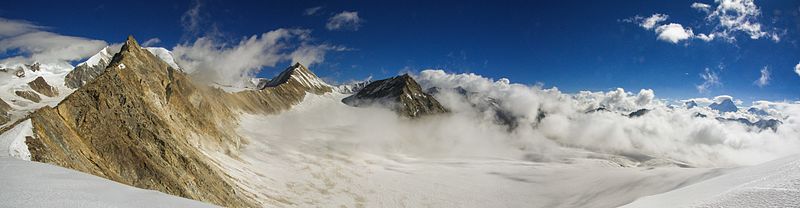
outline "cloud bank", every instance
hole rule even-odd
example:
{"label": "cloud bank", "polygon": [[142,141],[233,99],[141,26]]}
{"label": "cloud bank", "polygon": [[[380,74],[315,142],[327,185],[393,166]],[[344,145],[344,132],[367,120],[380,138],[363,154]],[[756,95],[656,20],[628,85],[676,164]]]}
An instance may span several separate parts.
{"label": "cloud bank", "polygon": [[[800,152],[800,104],[759,101],[753,105],[768,110],[769,115],[784,121],[777,130],[761,130],[739,123],[715,118],[751,118],[747,111],[721,114],[702,105],[691,109],[674,106],[656,98],[654,90],[644,89],[634,94],[621,88],[606,92],[594,92],[584,91],[573,94],[562,93],[556,88],[544,89],[540,87],[512,83],[507,79],[494,80],[474,74],[453,74],[438,70],[426,70],[412,76],[425,88],[437,87],[441,90],[434,96],[452,112],[448,114],[418,119],[405,119],[384,108],[355,108],[344,105],[336,98],[326,98],[311,95],[294,110],[267,118],[273,125],[265,126],[272,134],[298,141],[310,137],[323,137],[331,151],[347,152],[352,148],[367,150],[377,154],[406,154],[424,157],[467,157],[523,159],[540,162],[568,162],[576,158],[592,158],[613,161],[624,166],[653,166],[679,164],[703,167],[723,167],[754,164]],[[629,117],[630,113],[642,109],[650,110],[637,117]],[[731,97],[721,95],[713,100],[704,98],[708,103]]]}
{"label": "cloud bank", "polygon": [[30,64],[34,62],[57,65],[70,66],[69,62],[81,60],[90,57],[109,44],[104,41],[72,36],[63,35],[46,31],[47,27],[37,25],[33,23],[25,21],[0,18],[0,53],[9,55],[9,57],[0,61],[3,65],[9,65]]}

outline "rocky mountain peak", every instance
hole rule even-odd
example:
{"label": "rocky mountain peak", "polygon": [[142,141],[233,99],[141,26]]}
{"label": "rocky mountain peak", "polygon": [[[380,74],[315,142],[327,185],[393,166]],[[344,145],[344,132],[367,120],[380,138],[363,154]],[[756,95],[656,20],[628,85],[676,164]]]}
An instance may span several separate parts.
{"label": "rocky mountain peak", "polygon": [[318,93],[331,92],[333,88],[318,77],[318,76],[303,65],[299,63],[295,63],[295,64],[282,71],[279,75],[272,79],[264,85],[264,88],[269,87],[274,87],[288,83],[297,84],[306,88],[306,90],[310,90],[313,92]]}
{"label": "rocky mountain peak", "polygon": [[345,104],[356,107],[378,105],[389,107],[401,115],[409,117],[417,117],[421,116],[448,112],[432,95],[425,93],[417,82],[407,74],[372,82],[357,93],[342,100]]}
{"label": "rocky mountain peak", "polygon": [[729,112],[734,112],[738,111],[738,108],[731,99],[725,99],[720,102],[709,104],[709,108],[719,111],[720,113]]}

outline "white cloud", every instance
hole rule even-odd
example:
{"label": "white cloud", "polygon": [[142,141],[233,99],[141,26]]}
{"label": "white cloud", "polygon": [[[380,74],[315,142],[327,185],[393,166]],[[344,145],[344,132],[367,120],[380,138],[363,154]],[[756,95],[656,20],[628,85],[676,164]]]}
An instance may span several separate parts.
{"label": "white cloud", "polygon": [[654,14],[650,17],[643,19],[643,20],[640,24],[640,26],[648,30],[652,29],[660,23],[668,19],[668,15],[661,14],[655,13],[657,14]]}
{"label": "white cloud", "polygon": [[199,0],[194,0],[192,4],[191,8],[185,12],[181,17],[180,22],[181,20],[181,26],[183,27],[184,31],[192,35],[196,35],[199,33],[200,29],[201,16],[200,11],[202,4]]}
{"label": "white cloud", "polygon": [[51,64],[69,65],[69,61],[75,61],[85,59],[99,51],[108,44],[104,41],[72,36],[68,36],[46,31],[46,27],[41,26],[25,21],[4,19],[0,18],[0,53],[6,53],[10,51],[15,51],[15,56],[0,60],[0,62],[7,65],[22,64],[36,62]]}
{"label": "white cloud", "polygon": [[304,43],[294,51],[290,55],[291,59],[293,63],[300,63],[306,66],[311,66],[315,64],[322,63],[324,60],[325,56],[328,51],[346,51],[350,49],[342,46],[332,46],[327,44],[315,45],[306,44]]}
{"label": "white cloud", "polygon": [[797,75],[800,76],[800,63],[798,63],[794,68],[795,73],[799,74]]}
{"label": "white cloud", "polygon": [[760,75],[759,79],[754,82],[757,86],[762,87],[768,85],[771,78],[770,76],[771,74],[767,66],[764,66],[760,71]]}
{"label": "white cloud", "polygon": [[681,40],[686,40],[692,38],[696,38],[707,42],[719,39],[729,42],[735,42],[737,34],[743,33],[752,39],[757,39],[766,38],[778,43],[781,39],[781,35],[773,28],[768,28],[759,22],[759,18],[761,14],[760,10],[753,0],[716,0],[716,7],[708,4],[694,2],[690,7],[706,14],[704,27],[713,28],[709,31],[701,32],[694,36],[690,28],[684,28],[681,24],[675,23],[667,25],[658,26],[660,22],[665,21],[669,15],[657,13],[648,18],[637,16],[624,20],[624,22],[633,22],[638,24],[647,30],[651,30],[654,27],[668,29],[674,33],[663,34],[657,32],[660,40],[665,40],[669,42],[676,43]]}
{"label": "white cloud", "polygon": [[700,93],[704,93],[709,92],[710,88],[723,85],[719,77],[716,72],[713,71],[708,68],[706,68],[704,73],[701,73],[700,76],[704,81],[702,84],[696,86],[696,88]]}
{"label": "white cloud", "polygon": [[318,6],[316,7],[308,8],[304,10],[303,15],[309,16],[317,14],[323,7],[322,6]]}
{"label": "white cloud", "polygon": [[0,38],[3,38],[22,34],[42,30],[47,28],[39,26],[29,22],[21,20],[11,20],[3,18],[0,18]]}
{"label": "white cloud", "polygon": [[364,20],[358,16],[358,12],[352,11],[353,12],[348,11],[344,11],[331,17],[326,24],[326,28],[329,30],[350,30],[357,31],[363,22]]}
{"label": "white cloud", "polygon": [[658,34],[657,39],[673,43],[678,43],[678,42],[692,38],[694,36],[693,31],[689,28],[685,28],[681,25],[676,23],[669,23],[671,24],[662,25],[656,28],[655,32]]}
{"label": "white cloud", "polygon": [[736,40],[733,36],[733,32],[744,32],[752,39],[759,39],[763,37],[767,37],[772,39],[777,42],[780,39],[777,33],[764,31],[763,26],[757,21],[761,13],[760,9],[756,6],[753,0],[717,0],[718,5],[714,11],[709,14],[706,18],[709,22],[715,21],[719,27],[714,33],[731,41]]}
{"label": "white cloud", "polygon": [[640,106],[644,106],[650,104],[653,100],[655,97],[654,91],[651,89],[641,89],[637,96],[636,100],[636,104]]}
{"label": "white cloud", "polygon": [[181,68],[199,80],[236,87],[246,87],[249,80],[264,67],[275,67],[277,63],[284,61],[293,61],[302,63],[307,66],[323,62],[326,51],[341,51],[347,49],[340,46],[332,46],[327,44],[315,45],[311,43],[310,31],[301,29],[279,29],[245,38],[237,44],[229,45],[209,37],[198,38],[194,43],[180,44],[173,49],[174,57]]}
{"label": "white cloud", "polygon": [[697,10],[706,12],[710,12],[710,10],[711,6],[709,5],[708,4],[695,2],[696,3],[691,4],[691,8],[697,9]]}
{"label": "white cloud", "polygon": [[[398,124],[378,120],[364,124],[357,119],[345,123],[353,123],[360,127],[351,129],[379,129],[387,131],[399,138],[414,138],[418,141],[431,141],[420,146],[431,147],[441,145],[442,151],[465,151],[482,141],[491,140],[491,151],[484,151],[479,153],[514,155],[540,155],[549,159],[576,156],[560,151],[559,145],[613,154],[620,153],[634,153],[667,158],[700,166],[724,166],[728,164],[752,164],[786,155],[797,153],[800,146],[800,140],[785,138],[795,138],[800,129],[800,120],[795,120],[800,114],[800,105],[784,102],[779,110],[786,118],[777,131],[755,131],[736,122],[718,121],[715,116],[740,116],[736,115],[721,115],[705,108],[671,108],[654,98],[651,90],[641,90],[635,95],[620,88],[606,92],[580,92],[576,94],[565,94],[555,88],[549,89],[512,83],[508,79],[494,80],[474,74],[452,74],[439,70],[425,70],[414,76],[423,88],[438,87],[443,90],[435,97],[454,113],[439,118],[420,121],[415,126],[440,126],[445,122],[449,128],[432,128],[423,135],[408,135],[403,127],[384,126],[379,124]],[[494,109],[499,109],[513,116],[519,127],[511,131],[503,131],[504,127],[492,128],[497,122]],[[627,114],[643,107],[647,100],[652,100],[645,108],[651,110],[641,117],[628,118]],[[469,96],[462,96],[450,88],[461,87],[470,92]],[[585,112],[602,105],[611,111]],[[696,99],[698,103],[711,104],[711,98]],[[499,103],[494,108],[486,105],[487,99]],[[717,100],[734,98],[725,95],[713,98]],[[535,119],[540,112],[544,112],[544,118],[540,120]],[[363,137],[364,141],[375,141],[374,137]],[[708,117],[696,117],[695,113],[702,113]],[[347,139],[360,134],[354,131],[355,135],[346,135]]]}
{"label": "white cloud", "polygon": [[159,38],[151,38],[142,43],[141,45],[147,47],[153,46],[158,44],[162,42],[161,41]]}

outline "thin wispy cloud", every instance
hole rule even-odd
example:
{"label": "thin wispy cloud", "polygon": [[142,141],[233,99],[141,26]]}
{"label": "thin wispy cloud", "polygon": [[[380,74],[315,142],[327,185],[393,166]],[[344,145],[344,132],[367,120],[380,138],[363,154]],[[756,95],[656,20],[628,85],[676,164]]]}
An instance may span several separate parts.
{"label": "thin wispy cloud", "polygon": [[760,75],[759,79],[754,82],[757,86],[762,87],[768,85],[771,79],[771,74],[768,68],[768,66],[764,66],[760,71]]}
{"label": "thin wispy cloud", "polygon": [[194,0],[192,4],[191,8],[184,12],[180,19],[181,25],[183,28],[184,32],[196,37],[200,30],[201,15],[200,10],[203,5],[200,0]]}
{"label": "thin wispy cloud", "polygon": [[161,43],[161,40],[158,38],[151,38],[142,43],[141,45],[147,47],[153,46]]}
{"label": "thin wispy cloud", "polygon": [[358,12],[354,11],[344,11],[342,12],[330,17],[325,27],[329,30],[348,30],[357,31],[361,26],[361,24],[365,21],[359,17]]}
{"label": "thin wispy cloud", "polygon": [[318,7],[313,7],[305,9],[303,13],[303,15],[307,16],[311,16],[316,14],[324,7],[320,6],[316,6]]}
{"label": "thin wispy cloud", "polygon": [[721,86],[722,84],[721,80],[716,72],[715,72],[708,68],[707,69],[706,67],[704,72],[700,74],[700,77],[704,80],[701,84],[696,86],[696,89],[701,93],[705,93],[709,92],[711,88]]}

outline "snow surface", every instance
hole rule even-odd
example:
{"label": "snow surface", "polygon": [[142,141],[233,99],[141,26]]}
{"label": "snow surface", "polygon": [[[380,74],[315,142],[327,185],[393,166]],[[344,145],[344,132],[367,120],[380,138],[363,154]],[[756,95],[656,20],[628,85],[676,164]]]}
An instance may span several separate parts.
{"label": "snow surface", "polygon": [[800,155],[795,155],[754,166],[741,168],[724,175],[681,188],[665,193],[642,198],[623,207],[640,207],[647,208],[670,207],[800,207]]}
{"label": "snow surface", "polygon": [[145,49],[147,50],[157,57],[165,62],[170,66],[175,69],[180,69],[180,68],[177,64],[174,59],[173,53],[170,51],[164,48],[160,47],[146,47]]}
{"label": "snow surface", "polygon": [[[2,127],[9,125],[22,118],[29,113],[44,106],[54,106],[75,90],[67,87],[64,83],[64,77],[74,68],[70,65],[63,65],[57,64],[53,65],[47,64],[41,64],[39,71],[34,72],[25,68],[25,77],[20,78],[12,74],[14,72],[0,73],[0,99],[2,99],[12,107],[11,116],[11,122],[0,125]],[[38,92],[33,91],[27,83],[41,76],[47,83],[58,91],[58,95],[54,97],[49,97],[39,94],[41,101],[36,103],[18,96],[13,92],[18,91],[32,91],[38,94]],[[8,66],[0,64],[0,67],[7,68],[16,69],[24,66],[18,65]]]}
{"label": "snow surface", "polygon": [[[623,168],[611,161],[594,158],[578,158],[565,162],[538,162],[511,157],[457,154],[445,156],[433,156],[414,151],[425,147],[425,141],[384,142],[382,129],[371,129],[374,139],[364,141],[351,138],[358,127],[338,121],[353,112],[338,113],[339,110],[366,111],[369,115],[394,114],[375,109],[353,108],[340,103],[343,94],[331,93],[323,95],[308,94],[302,103],[281,114],[268,116],[246,114],[241,117],[239,133],[248,138],[248,143],[235,158],[213,151],[206,151],[241,187],[254,194],[265,206],[294,207],[337,207],[341,206],[354,207],[616,207],[630,202],[639,197],[663,192],[719,174],[714,169],[669,167],[651,168]],[[304,118],[308,113],[331,119]],[[373,143],[380,143],[391,150],[373,148]],[[364,117],[360,122],[371,122],[370,118]]]}
{"label": "snow surface", "polygon": [[4,157],[0,157],[0,207],[130,207],[216,207],[212,205],[155,191],[136,188],[95,176],[73,170],[42,163],[27,161]]}
{"label": "snow surface", "polygon": [[116,52],[110,52],[108,46],[104,48],[96,54],[92,56],[84,62],[80,64],[78,64],[78,66],[83,65],[87,65],[91,67],[99,65],[101,61],[105,62],[107,65],[113,57]]}
{"label": "snow surface", "polygon": [[22,122],[21,122],[9,130],[0,134],[0,157],[8,157],[8,156],[24,160],[30,161],[31,155],[25,142],[27,136],[33,136],[32,125],[30,119],[28,119]]}

